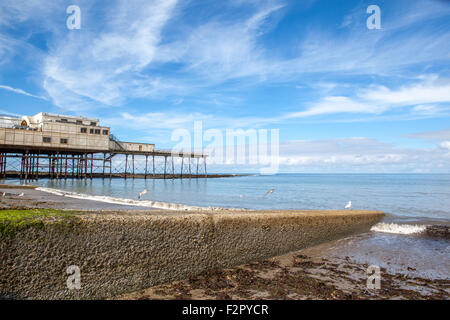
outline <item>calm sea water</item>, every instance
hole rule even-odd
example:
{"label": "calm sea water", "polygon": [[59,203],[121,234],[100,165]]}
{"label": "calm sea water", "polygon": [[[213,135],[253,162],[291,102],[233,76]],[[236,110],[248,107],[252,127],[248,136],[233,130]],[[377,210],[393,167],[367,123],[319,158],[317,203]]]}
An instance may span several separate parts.
{"label": "calm sea water", "polygon": [[[250,176],[210,179],[157,180],[131,179],[97,179],[82,181],[68,179],[59,181],[42,180],[37,183],[42,186],[95,195],[104,195],[122,198],[137,199],[137,194],[145,188],[149,192],[142,199],[199,206],[212,206],[257,209],[343,209],[348,201],[352,201],[352,209],[366,209],[383,211],[388,214],[388,219],[407,221],[450,221],[450,175],[440,174],[280,174],[271,176]],[[264,196],[269,189],[274,189],[274,193]]]}

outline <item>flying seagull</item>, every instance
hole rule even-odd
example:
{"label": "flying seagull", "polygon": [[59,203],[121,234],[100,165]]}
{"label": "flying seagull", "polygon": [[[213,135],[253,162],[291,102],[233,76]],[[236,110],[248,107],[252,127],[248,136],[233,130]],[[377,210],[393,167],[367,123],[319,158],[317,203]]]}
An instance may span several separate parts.
{"label": "flying seagull", "polygon": [[140,200],[143,195],[147,193],[147,189],[145,189],[138,194],[138,199]]}
{"label": "flying seagull", "polygon": [[274,189],[269,189],[271,190],[267,191],[265,195],[264,196],[264,197],[274,192],[276,190]]}
{"label": "flying seagull", "polygon": [[23,192],[18,195],[20,197],[24,196],[24,193]]}
{"label": "flying seagull", "polygon": [[352,203],[350,200],[345,207],[345,209],[350,209],[352,205]]}

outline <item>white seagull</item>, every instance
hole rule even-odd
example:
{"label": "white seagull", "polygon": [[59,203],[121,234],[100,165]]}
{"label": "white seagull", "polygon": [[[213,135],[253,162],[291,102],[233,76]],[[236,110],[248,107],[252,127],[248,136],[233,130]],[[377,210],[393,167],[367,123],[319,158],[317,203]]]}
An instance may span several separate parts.
{"label": "white seagull", "polygon": [[264,197],[274,192],[276,190],[274,189],[269,189],[271,190],[267,191],[265,195],[264,196]]}
{"label": "white seagull", "polygon": [[138,199],[140,200],[143,195],[147,193],[147,189],[145,189],[138,194]]}
{"label": "white seagull", "polygon": [[352,203],[350,200],[345,207],[345,209],[350,209],[352,205]]}
{"label": "white seagull", "polygon": [[24,196],[24,193],[23,192],[18,195],[20,197]]}

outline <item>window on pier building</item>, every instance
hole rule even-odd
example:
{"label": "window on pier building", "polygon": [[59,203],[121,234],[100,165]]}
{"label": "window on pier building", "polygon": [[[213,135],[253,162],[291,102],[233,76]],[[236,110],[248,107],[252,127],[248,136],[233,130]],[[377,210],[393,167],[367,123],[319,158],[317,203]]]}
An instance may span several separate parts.
{"label": "window on pier building", "polygon": [[90,129],[89,133],[90,131],[90,134],[92,134],[94,133],[94,129]]}
{"label": "window on pier building", "polygon": [[67,144],[68,143],[68,139],[66,138],[61,138],[60,141],[61,144]]}
{"label": "window on pier building", "polygon": [[46,143],[51,143],[51,137],[43,137],[43,142]]}
{"label": "window on pier building", "polygon": [[101,130],[99,129],[95,129],[95,134],[100,134],[101,132]]}
{"label": "window on pier building", "polygon": [[108,135],[109,134],[109,130],[103,130],[103,135]]}
{"label": "window on pier building", "polygon": [[83,133],[87,133],[87,128],[80,128],[80,132]]}

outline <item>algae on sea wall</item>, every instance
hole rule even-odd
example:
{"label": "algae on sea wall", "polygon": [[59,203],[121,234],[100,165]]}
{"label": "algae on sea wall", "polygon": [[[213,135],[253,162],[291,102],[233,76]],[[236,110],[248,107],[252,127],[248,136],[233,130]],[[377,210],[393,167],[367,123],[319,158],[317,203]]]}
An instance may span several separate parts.
{"label": "algae on sea wall", "polygon": [[0,239],[7,239],[12,237],[19,232],[29,228],[35,228],[44,229],[47,223],[52,223],[52,230],[56,230],[61,231],[73,229],[73,227],[81,223],[81,219],[76,214],[80,212],[70,210],[42,209],[26,209],[24,210],[0,210]]}

